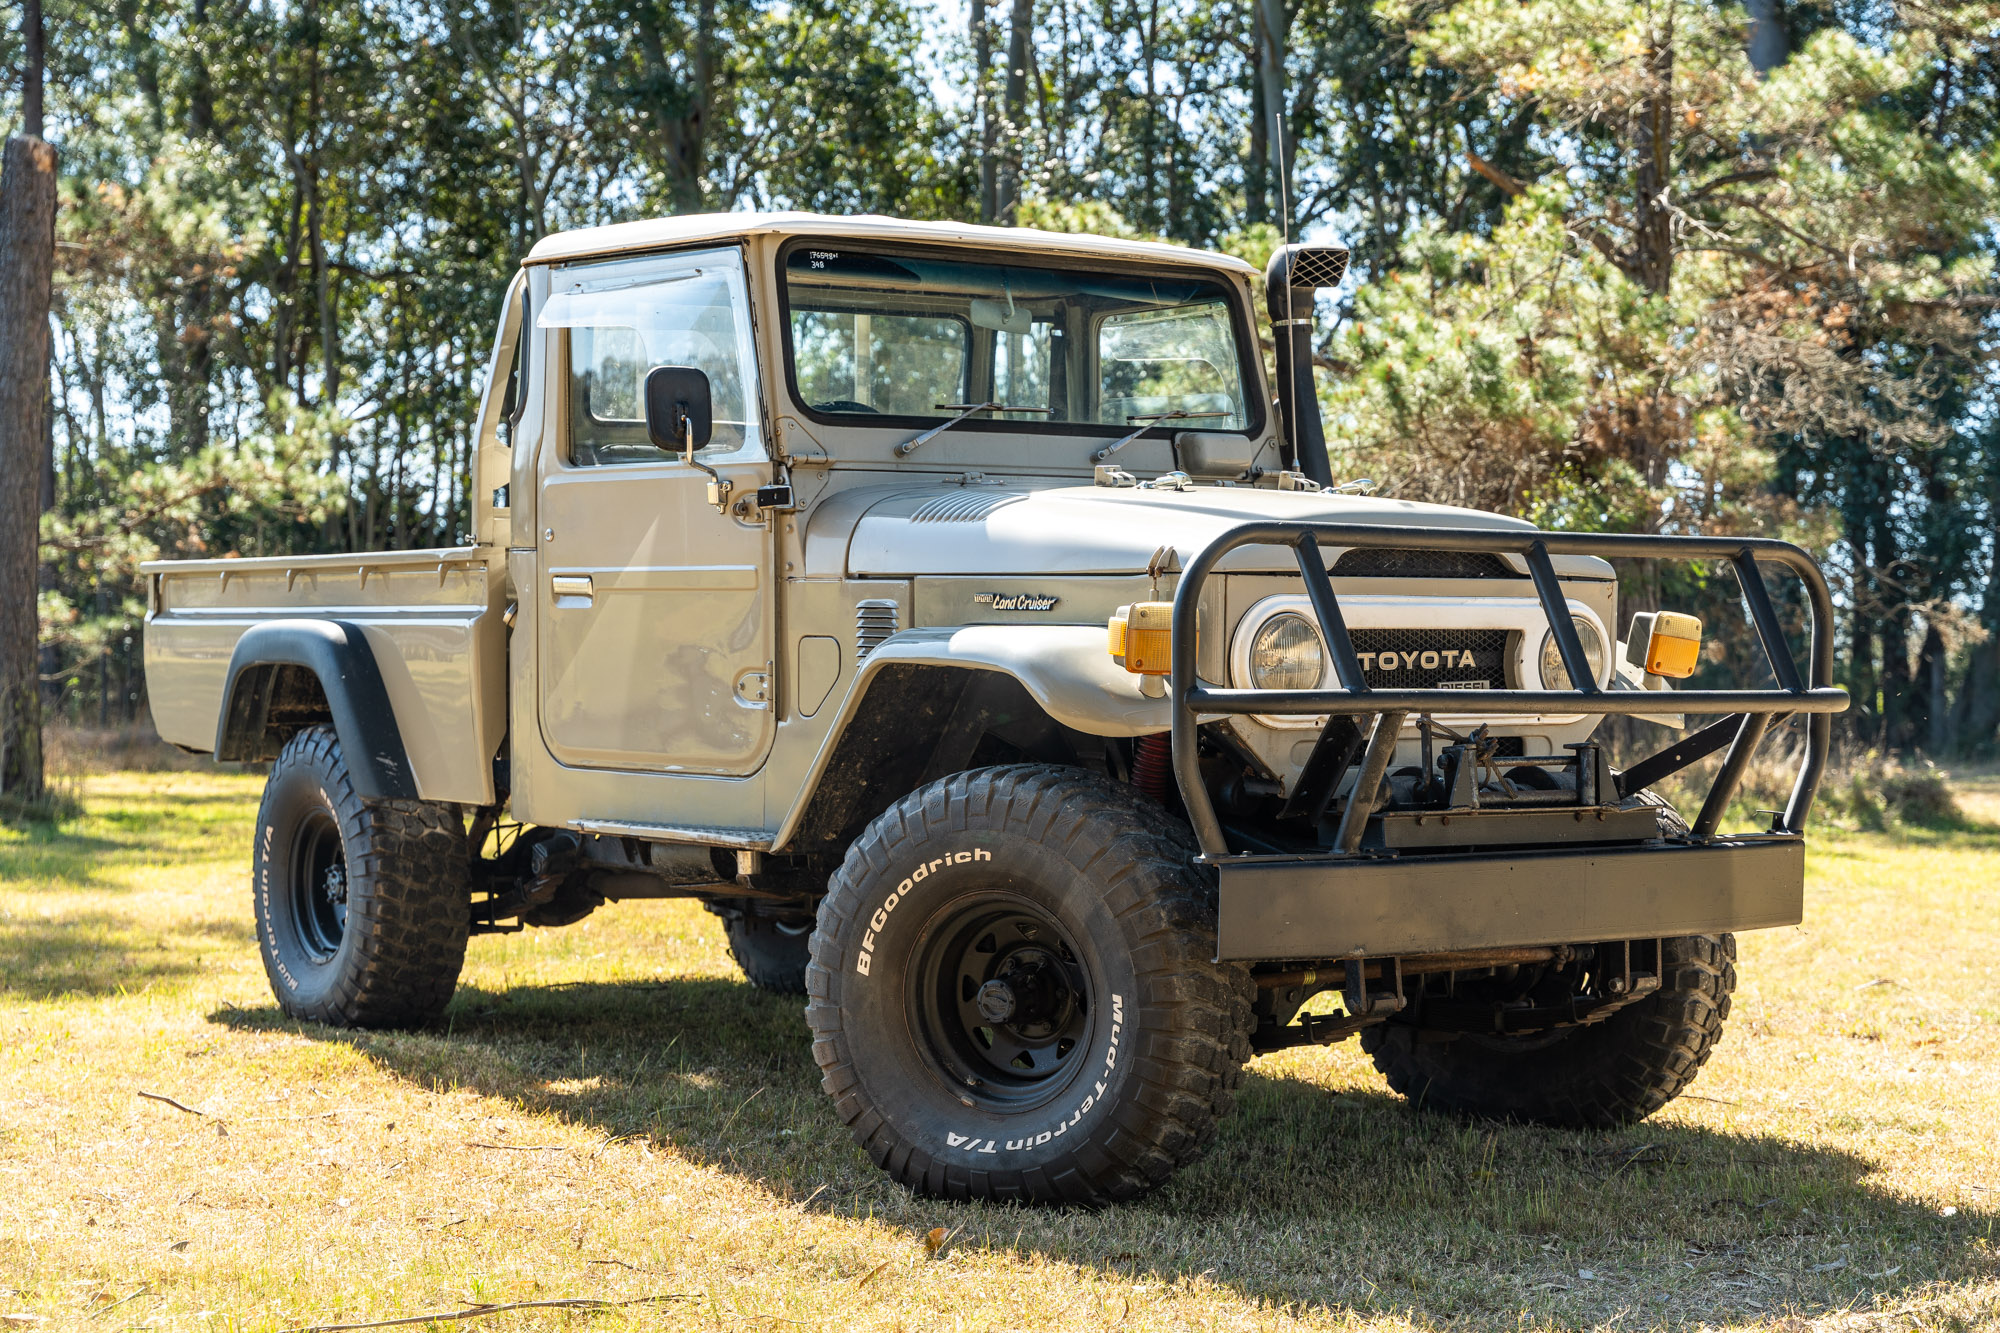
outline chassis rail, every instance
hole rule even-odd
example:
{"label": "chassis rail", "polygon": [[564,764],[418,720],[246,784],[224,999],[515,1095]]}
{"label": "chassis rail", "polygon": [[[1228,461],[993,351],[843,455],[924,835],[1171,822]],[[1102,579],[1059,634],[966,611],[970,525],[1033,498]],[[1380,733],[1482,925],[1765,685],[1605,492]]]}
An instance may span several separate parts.
{"label": "chassis rail", "polygon": [[[1697,840],[1711,841],[1756,748],[1778,715],[1805,714],[1807,743],[1789,800],[1770,828],[1773,834],[1800,835],[1823,774],[1831,739],[1831,717],[1849,706],[1847,692],[1832,686],[1832,604],[1824,576],[1811,556],[1799,546],[1773,539],[1565,533],[1529,529],[1475,530],[1294,521],[1244,523],[1214,539],[1188,562],[1177,584],[1171,632],[1171,743],[1175,777],[1199,842],[1209,859],[1232,855],[1200,773],[1197,752],[1198,716],[1208,714],[1329,716],[1319,748],[1332,748],[1334,728],[1371,715],[1374,719],[1355,792],[1371,792],[1390,762],[1397,736],[1409,714],[1537,714],[1541,713],[1640,714],[1661,712],[1662,694],[1605,690],[1590,675],[1584,648],[1572,624],[1551,555],[1728,561],[1734,571],[1777,689],[1675,691],[1668,695],[1676,712],[1732,715],[1627,770],[1645,781],[1619,787],[1621,797],[1727,744],[1728,753],[1691,832]],[[1571,679],[1587,683],[1567,690],[1376,689],[1367,684],[1321,552],[1321,547],[1408,547],[1522,556]],[[1195,645],[1196,606],[1208,578],[1224,555],[1250,544],[1291,547],[1332,662],[1339,688],[1266,690],[1218,687],[1199,679]],[[1765,563],[1793,571],[1806,589],[1812,616],[1807,668],[1801,673],[1762,577]],[[1358,849],[1371,802],[1359,795],[1348,802],[1334,854],[1353,855]]]}

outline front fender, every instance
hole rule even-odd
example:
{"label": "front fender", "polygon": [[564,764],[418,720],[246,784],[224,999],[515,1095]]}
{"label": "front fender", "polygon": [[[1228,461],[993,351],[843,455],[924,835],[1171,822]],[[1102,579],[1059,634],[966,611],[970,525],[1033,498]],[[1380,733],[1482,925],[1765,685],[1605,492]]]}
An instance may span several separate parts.
{"label": "front fender", "polygon": [[850,694],[850,701],[859,700],[873,674],[892,664],[931,665],[999,671],[1015,678],[1050,716],[1063,725],[1088,734],[1126,737],[1165,731],[1171,726],[1167,698],[1149,698],[1140,691],[1141,677],[1127,672],[1107,654],[1107,633],[1103,626],[1045,625],[976,625],[953,628],[912,629],[892,636],[869,654]]}

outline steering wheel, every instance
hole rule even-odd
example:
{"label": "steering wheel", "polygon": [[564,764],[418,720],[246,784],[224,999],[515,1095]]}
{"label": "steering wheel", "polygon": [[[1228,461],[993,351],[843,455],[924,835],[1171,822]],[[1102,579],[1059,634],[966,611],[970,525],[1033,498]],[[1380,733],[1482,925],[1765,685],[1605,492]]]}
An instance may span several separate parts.
{"label": "steering wheel", "polygon": [[836,399],[809,404],[814,410],[833,413],[851,413],[880,414],[878,408],[850,399]]}

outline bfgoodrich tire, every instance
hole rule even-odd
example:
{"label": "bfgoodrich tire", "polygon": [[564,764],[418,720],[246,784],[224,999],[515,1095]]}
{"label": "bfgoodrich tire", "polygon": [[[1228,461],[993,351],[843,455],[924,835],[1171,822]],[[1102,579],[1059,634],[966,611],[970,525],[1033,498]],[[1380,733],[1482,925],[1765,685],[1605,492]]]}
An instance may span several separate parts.
{"label": "bfgoodrich tire", "polygon": [[[1615,1127],[1645,1118],[1686,1089],[1720,1040],[1736,981],[1734,935],[1674,937],[1661,940],[1660,989],[1596,1025],[1517,1037],[1464,1035],[1445,1043],[1424,1042],[1411,1028],[1394,1024],[1363,1030],[1362,1044],[1393,1089],[1423,1106],[1460,1114],[1579,1128]],[[1689,826],[1665,799],[1647,790],[1628,800],[1625,805],[1654,807],[1663,836],[1685,835]]]}
{"label": "bfgoodrich tire", "polygon": [[909,1187],[933,1196],[1097,1205],[1128,1199],[1158,1184],[1209,1146],[1250,1052],[1252,982],[1242,968],[1214,963],[1214,893],[1186,829],[1134,789],[1072,768],[1016,766],[957,774],[907,796],[878,819],[851,848],[820,906],[807,975],[816,1058],[838,1113],[876,1163]]}
{"label": "bfgoodrich tire", "polygon": [[420,1026],[438,1017],[455,989],[469,933],[468,850],[456,811],[438,803],[404,800],[363,802],[355,793],[338,740],[330,727],[316,725],[293,736],[271,768],[258,818],[254,855],[255,916],[265,969],[280,1006],[291,1017],[339,1026],[372,1028]]}
{"label": "bfgoodrich tire", "polygon": [[811,917],[802,916],[795,920],[781,920],[746,912],[725,919],[725,932],[731,954],[752,985],[777,994],[799,996],[807,994],[805,975],[810,955]]}

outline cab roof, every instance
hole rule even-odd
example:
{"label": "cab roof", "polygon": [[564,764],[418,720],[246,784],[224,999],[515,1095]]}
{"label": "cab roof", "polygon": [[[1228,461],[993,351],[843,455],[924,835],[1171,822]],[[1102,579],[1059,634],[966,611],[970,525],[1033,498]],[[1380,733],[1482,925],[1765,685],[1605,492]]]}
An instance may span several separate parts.
{"label": "cab roof", "polygon": [[836,216],[797,211],[716,213],[674,216],[561,232],[542,238],[523,262],[531,266],[644,253],[695,244],[736,241],[755,236],[852,238],[857,240],[970,245],[1028,253],[1134,259],[1236,271],[1255,276],[1256,270],[1246,262],[1227,255],[1159,242],[948,222],[906,220],[877,215]]}

